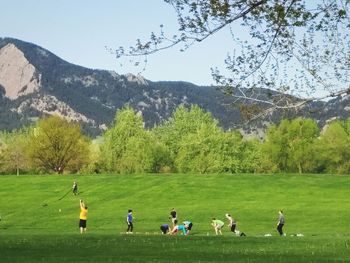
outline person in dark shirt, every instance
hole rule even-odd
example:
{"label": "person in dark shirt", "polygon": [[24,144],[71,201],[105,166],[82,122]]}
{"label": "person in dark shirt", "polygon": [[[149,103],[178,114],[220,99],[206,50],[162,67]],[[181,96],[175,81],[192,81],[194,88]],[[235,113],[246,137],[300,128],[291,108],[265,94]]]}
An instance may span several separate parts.
{"label": "person in dark shirt", "polygon": [[247,235],[243,232],[241,232],[236,228],[237,224],[236,221],[231,215],[227,213],[226,215],[225,213],[225,216],[229,222],[228,227],[230,227],[231,232],[235,233],[238,236],[245,236]]}
{"label": "person in dark shirt", "polygon": [[229,222],[228,225],[229,229],[230,227],[231,232],[236,233],[235,230],[236,232],[236,222],[231,215],[227,213],[226,215],[225,213],[225,216]]}
{"label": "person in dark shirt", "polygon": [[285,234],[283,232],[283,227],[285,223],[285,219],[282,209],[281,211],[280,209],[279,214],[277,225],[277,230],[280,235],[281,236],[285,236]]}
{"label": "person in dark shirt", "polygon": [[127,232],[125,233],[130,234],[128,233],[132,234],[133,232],[133,219],[132,210],[130,209],[129,208],[128,213],[126,220],[128,226],[127,228]]}
{"label": "person in dark shirt", "polygon": [[160,229],[163,235],[164,234],[168,234],[170,230],[170,226],[167,224],[162,224],[160,227]]}
{"label": "person in dark shirt", "polygon": [[73,195],[77,195],[78,193],[78,186],[76,182],[74,181],[72,188]]}
{"label": "person in dark shirt", "polygon": [[176,208],[172,208],[172,210],[171,210],[169,218],[171,219],[173,226],[174,228],[175,224],[175,220],[177,220],[177,213],[175,209]]}

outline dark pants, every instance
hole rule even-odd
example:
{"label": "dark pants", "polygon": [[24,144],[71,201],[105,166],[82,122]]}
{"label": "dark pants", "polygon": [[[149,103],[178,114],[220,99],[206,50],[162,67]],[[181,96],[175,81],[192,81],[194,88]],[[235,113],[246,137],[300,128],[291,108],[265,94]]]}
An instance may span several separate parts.
{"label": "dark pants", "polygon": [[235,233],[236,225],[237,224],[232,224],[231,227],[231,231]]}
{"label": "dark pants", "polygon": [[[236,224],[232,224],[231,226],[231,230],[234,234],[236,229]],[[241,231],[240,236],[246,236],[246,235],[243,231],[242,233]]]}
{"label": "dark pants", "polygon": [[277,229],[277,230],[282,237],[283,234],[283,230],[282,229],[284,225],[285,224],[278,224]]}
{"label": "dark pants", "polygon": [[128,225],[127,232],[133,232],[133,223],[132,222],[128,222]]}

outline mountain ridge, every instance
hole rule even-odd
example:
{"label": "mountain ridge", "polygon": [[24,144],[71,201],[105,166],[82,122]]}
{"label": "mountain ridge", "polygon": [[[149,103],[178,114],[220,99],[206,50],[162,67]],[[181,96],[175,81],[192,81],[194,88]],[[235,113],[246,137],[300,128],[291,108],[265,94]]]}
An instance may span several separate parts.
{"label": "mountain ridge", "polygon": [[[1,122],[0,129],[9,130],[33,123],[37,119],[47,115],[58,114],[72,120],[80,122],[84,130],[92,136],[100,135],[114,119],[117,110],[127,105],[142,113],[146,127],[152,127],[169,118],[174,110],[180,105],[190,106],[192,104],[197,104],[206,111],[210,111],[224,129],[240,128],[245,133],[255,133],[263,136],[264,129],[272,123],[277,123],[282,117],[295,117],[299,116],[315,118],[322,127],[329,119],[349,117],[350,107],[344,111],[349,103],[349,98],[337,98],[329,102],[317,102],[313,103],[294,114],[290,112],[285,113],[274,112],[268,117],[242,126],[243,117],[238,106],[234,106],[232,97],[225,95],[214,87],[206,86],[199,86],[185,81],[150,81],[140,75],[136,76],[131,74],[122,75],[112,71],[88,68],[70,63],[60,58],[51,52],[35,44],[11,38],[0,38],[0,115]],[[17,76],[15,72],[20,72],[20,67],[28,67],[28,80]],[[9,51],[9,44],[12,50],[12,56],[17,58],[11,60],[11,56],[1,55]],[[9,89],[15,94],[9,95]],[[11,77],[6,73],[12,71]],[[21,85],[20,80],[26,80]],[[26,60],[27,64],[22,62]]]}

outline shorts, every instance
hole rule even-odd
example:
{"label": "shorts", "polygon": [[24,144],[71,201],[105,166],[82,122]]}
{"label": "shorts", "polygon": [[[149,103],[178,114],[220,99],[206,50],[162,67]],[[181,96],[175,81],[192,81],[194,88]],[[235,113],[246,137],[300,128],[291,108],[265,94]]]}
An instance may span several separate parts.
{"label": "shorts", "polygon": [[79,224],[79,228],[86,228],[86,226],[87,220],[80,219]]}
{"label": "shorts", "polygon": [[215,227],[219,230],[220,230],[225,226],[223,225],[218,225]]}
{"label": "shorts", "polygon": [[187,228],[189,230],[191,230],[193,225],[194,224],[190,223]]}
{"label": "shorts", "polygon": [[176,220],[177,220],[176,216],[175,218],[172,217],[171,219],[173,224],[175,221]]}

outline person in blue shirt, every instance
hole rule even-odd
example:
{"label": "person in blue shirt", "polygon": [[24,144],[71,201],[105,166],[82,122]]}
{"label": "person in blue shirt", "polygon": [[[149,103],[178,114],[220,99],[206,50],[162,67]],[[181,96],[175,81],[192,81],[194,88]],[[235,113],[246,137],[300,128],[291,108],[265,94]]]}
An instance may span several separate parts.
{"label": "person in blue shirt", "polygon": [[187,230],[187,235],[191,233],[190,232],[192,229],[193,223],[191,221],[187,220],[183,222],[183,223]]}
{"label": "person in blue shirt", "polygon": [[128,226],[127,231],[126,233],[129,234],[129,233],[132,234],[133,232],[133,219],[132,210],[130,209],[129,208],[128,213],[126,220]]}
{"label": "person in blue shirt", "polygon": [[179,221],[175,220],[174,223],[175,224],[173,228],[170,233],[172,235],[176,234],[181,231],[183,235],[187,235],[187,230],[185,226],[186,225],[181,224],[183,225],[178,225],[177,222]]}

